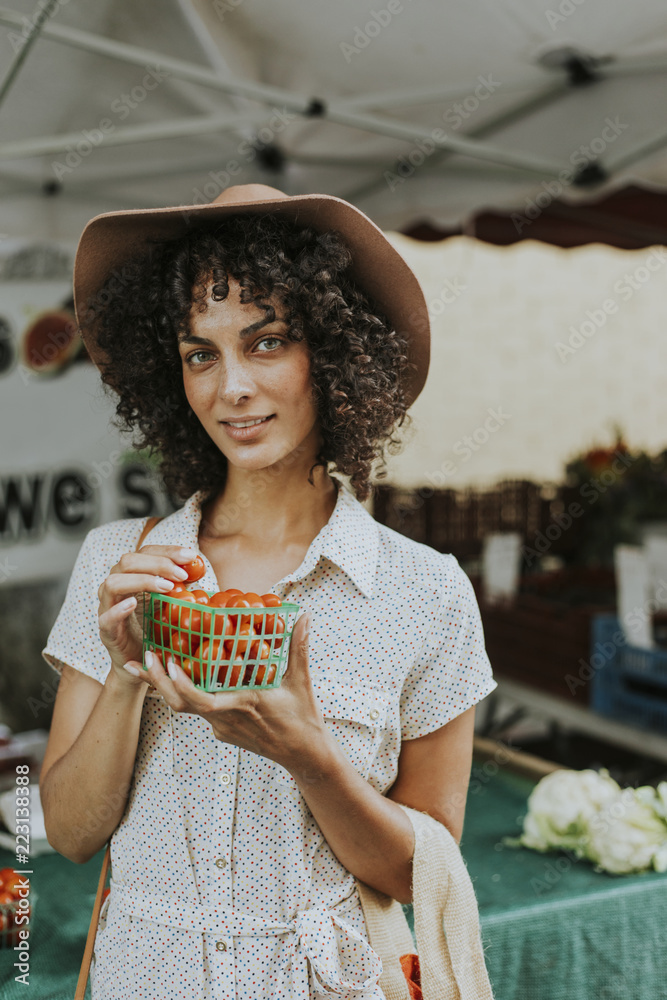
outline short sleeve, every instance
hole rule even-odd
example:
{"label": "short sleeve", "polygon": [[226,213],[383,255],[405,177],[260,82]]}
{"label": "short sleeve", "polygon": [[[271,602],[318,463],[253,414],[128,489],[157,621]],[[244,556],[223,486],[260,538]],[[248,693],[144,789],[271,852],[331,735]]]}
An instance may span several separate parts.
{"label": "short sleeve", "polygon": [[60,674],[65,663],[103,684],[110,669],[109,653],[100,638],[98,623],[98,588],[123,552],[132,549],[144,522],[137,518],[135,527],[129,520],[115,522],[92,529],[86,536],[77,556],[67,587],[65,599],[47,639],[42,655],[48,664]]}
{"label": "short sleeve", "polygon": [[400,698],[401,739],[414,739],[436,730],[478,702],[497,687],[485,647],[482,621],[475,593],[470,580],[452,554],[442,556],[444,561],[441,596],[428,637],[406,678]]}

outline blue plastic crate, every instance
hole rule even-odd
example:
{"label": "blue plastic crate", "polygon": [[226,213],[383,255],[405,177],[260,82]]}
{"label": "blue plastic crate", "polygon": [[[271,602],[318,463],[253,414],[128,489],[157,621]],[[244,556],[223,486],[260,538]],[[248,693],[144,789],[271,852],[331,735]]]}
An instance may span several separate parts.
{"label": "blue plastic crate", "polygon": [[645,650],[619,642],[621,627],[616,615],[605,614],[595,616],[592,623],[591,665],[594,670],[591,680],[591,707],[598,713],[636,727],[667,733],[667,650]]}

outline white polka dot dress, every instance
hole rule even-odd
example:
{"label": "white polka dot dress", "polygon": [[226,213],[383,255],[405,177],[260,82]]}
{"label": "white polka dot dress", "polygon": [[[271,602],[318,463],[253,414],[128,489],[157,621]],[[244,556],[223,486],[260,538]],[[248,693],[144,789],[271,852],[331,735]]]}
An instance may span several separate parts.
{"label": "white polka dot dress", "polygon": [[[382,1000],[381,961],[370,945],[354,878],[333,854],[290,773],[269,759],[216,740],[209,725],[200,716],[175,713],[151,689],[145,698],[132,787],[124,815],[112,839],[112,889],[100,915],[92,974],[92,1000],[308,1000],[323,997],[351,1000]],[[346,488],[340,487],[332,517],[313,540],[300,567],[274,585],[273,592],[311,612],[310,667],[314,688],[324,717],[355,769],[383,794],[396,779],[401,740],[421,737],[453,719],[495,688],[473,588],[455,558],[408,539],[377,522]],[[91,530],[83,542],[63,604],[42,655],[58,671],[64,662],[103,684],[109,671],[109,656],[97,627],[98,588],[123,553],[135,550],[145,519],[121,519]],[[197,493],[151,531],[145,542],[197,547],[203,493]],[[206,575],[197,585],[211,592],[220,588],[205,556]]]}

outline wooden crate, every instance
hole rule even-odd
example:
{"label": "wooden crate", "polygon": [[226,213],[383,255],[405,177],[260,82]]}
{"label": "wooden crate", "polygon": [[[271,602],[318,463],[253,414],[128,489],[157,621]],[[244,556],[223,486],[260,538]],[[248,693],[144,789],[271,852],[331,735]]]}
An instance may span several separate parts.
{"label": "wooden crate", "polygon": [[564,698],[572,698],[575,703],[584,706],[590,704],[590,681],[588,668],[591,652],[592,621],[595,614],[615,611],[615,584],[613,570],[573,567],[554,572],[535,574],[523,578],[521,591],[512,604],[487,604],[481,596],[481,579],[470,577],[478,598],[484,630],[485,644],[494,672]]}

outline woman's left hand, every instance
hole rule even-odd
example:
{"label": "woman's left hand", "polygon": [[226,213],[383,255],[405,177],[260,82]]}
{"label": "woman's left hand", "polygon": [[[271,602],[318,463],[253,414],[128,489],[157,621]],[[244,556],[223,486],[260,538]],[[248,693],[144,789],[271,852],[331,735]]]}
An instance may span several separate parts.
{"label": "woman's left hand", "polygon": [[217,739],[271,759],[288,769],[299,766],[308,756],[314,740],[326,731],[324,720],[314,695],[309,669],[308,644],[309,615],[305,613],[297,620],[292,633],[287,667],[280,686],[274,689],[242,689],[232,692],[206,692],[197,688],[183,670],[173,663],[168,676],[154,656],[147,658],[148,671],[142,674],[162,696],[173,711],[199,714],[210,724]]}

